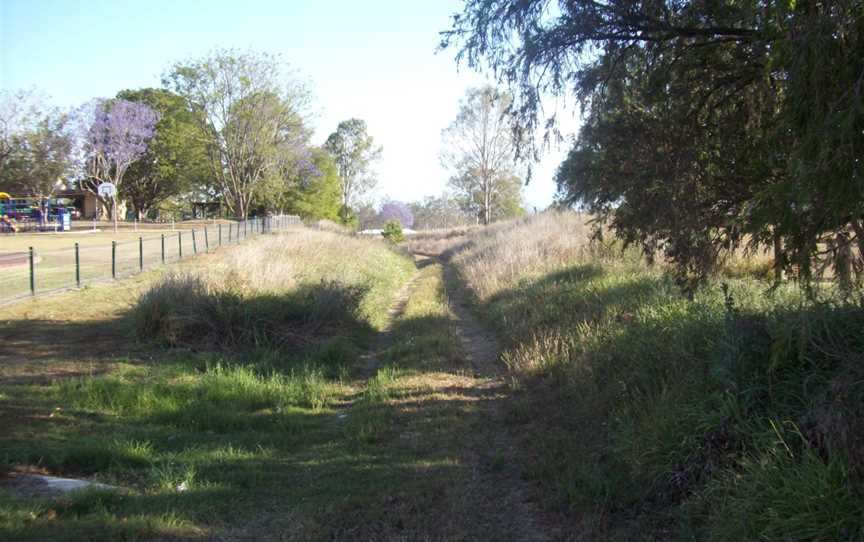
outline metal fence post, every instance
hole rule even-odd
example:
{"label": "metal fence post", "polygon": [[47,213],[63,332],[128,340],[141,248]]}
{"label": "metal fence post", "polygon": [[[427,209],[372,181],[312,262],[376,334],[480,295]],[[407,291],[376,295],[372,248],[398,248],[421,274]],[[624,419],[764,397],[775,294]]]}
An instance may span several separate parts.
{"label": "metal fence post", "polygon": [[75,269],[75,275],[76,285],[79,289],[81,287],[80,266],[79,244],[77,241],[74,245]]}
{"label": "metal fence post", "polygon": [[220,222],[218,225],[218,246],[221,247],[222,245],[222,225]]}
{"label": "metal fence post", "polygon": [[205,243],[205,252],[209,252],[209,238],[207,226],[205,225],[204,229]]}
{"label": "metal fence post", "polygon": [[228,242],[229,246],[230,245],[232,241],[232,237],[233,223],[229,223]]}
{"label": "metal fence post", "polygon": [[161,235],[161,261],[164,265],[165,261],[165,237],[164,233],[162,234]]}
{"label": "metal fence post", "polygon": [[30,287],[31,295],[35,296],[35,269],[34,250],[32,246],[29,249],[29,271]]}
{"label": "metal fence post", "polygon": [[144,267],[143,245],[143,237],[139,237],[139,271],[143,271]]}
{"label": "metal fence post", "polygon": [[196,232],[193,228],[192,231],[192,238],[193,250],[193,254],[197,254]]}
{"label": "metal fence post", "polygon": [[117,243],[116,241],[112,241],[112,254],[111,259],[112,275],[112,279],[116,279],[116,251]]}
{"label": "metal fence post", "polygon": [[182,260],[183,255],[182,248],[182,231],[178,231],[178,260]]}

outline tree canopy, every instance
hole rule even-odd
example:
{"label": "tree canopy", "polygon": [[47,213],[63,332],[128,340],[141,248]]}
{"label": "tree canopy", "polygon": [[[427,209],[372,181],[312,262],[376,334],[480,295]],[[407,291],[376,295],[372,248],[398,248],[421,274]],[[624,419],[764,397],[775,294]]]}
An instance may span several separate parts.
{"label": "tree canopy", "polygon": [[330,135],[323,146],[333,156],[342,184],[342,204],[344,208],[349,209],[357,203],[357,199],[361,197],[374,187],[377,182],[370,165],[380,158],[382,153],[382,147],[375,144],[373,137],[368,134],[366,122],[360,119],[354,118],[340,122],[335,132]]}
{"label": "tree canopy", "polygon": [[260,191],[271,185],[274,178],[285,178],[284,173],[308,158],[308,144],[309,132],[303,115],[310,95],[302,83],[288,75],[278,58],[263,54],[224,50],[215,52],[204,58],[178,63],[163,77],[163,84],[185,98],[194,109],[199,112],[199,131],[205,142],[210,165],[226,207],[238,217],[246,218]]}
{"label": "tree canopy", "polygon": [[710,273],[728,251],[745,243],[751,248],[774,247],[777,266],[795,273],[806,282],[824,264],[847,269],[850,244],[864,245],[864,190],[860,159],[855,153],[864,142],[864,3],[852,0],[821,3],[760,1],[726,2],[546,1],[468,0],[444,38],[444,47],[459,47],[458,58],[476,67],[489,66],[515,95],[509,112],[516,118],[530,150],[538,147],[532,137],[540,128],[554,127],[554,118],[542,112],[543,95],[579,97],[586,119],[572,152],[557,174],[561,200],[586,206],[628,242],[641,244],[649,256],[660,252],[677,265],[681,278],[689,282]]}
{"label": "tree canopy", "polygon": [[449,183],[466,211],[476,216],[484,224],[489,224],[493,221],[513,216],[513,210],[521,205],[521,181],[517,173],[516,149],[518,145],[506,115],[511,103],[510,96],[490,86],[469,89],[461,103],[457,117],[443,133],[443,148],[440,161],[453,173]]}
{"label": "tree canopy", "polygon": [[44,106],[38,98],[31,93],[3,94],[0,98],[0,191],[25,194],[45,197],[53,194],[62,183],[60,178],[67,175],[72,165],[73,135],[69,115],[54,108]]}
{"label": "tree canopy", "polygon": [[128,168],[120,195],[130,202],[139,219],[168,199],[186,193],[207,182],[208,174],[206,148],[198,130],[201,122],[200,112],[190,108],[183,97],[163,89],[148,88],[137,90],[125,90],[118,93],[117,98],[147,105],[159,115],[152,138],[145,153]]}

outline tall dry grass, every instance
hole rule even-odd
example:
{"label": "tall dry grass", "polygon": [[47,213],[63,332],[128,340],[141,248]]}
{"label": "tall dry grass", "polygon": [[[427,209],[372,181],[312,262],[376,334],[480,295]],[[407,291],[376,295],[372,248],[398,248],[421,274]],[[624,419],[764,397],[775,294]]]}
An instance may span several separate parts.
{"label": "tall dry grass", "polygon": [[515,286],[521,281],[537,278],[579,263],[622,263],[626,261],[638,261],[638,256],[622,253],[619,243],[604,243],[591,240],[590,216],[568,211],[551,211],[516,220],[494,224],[489,227],[470,231],[463,242],[452,247],[445,253],[455,265],[468,288],[481,301],[485,301],[497,293]]}
{"label": "tall dry grass", "polygon": [[392,250],[380,240],[364,239],[327,231],[303,229],[287,234],[263,238],[215,256],[208,265],[190,271],[168,275],[141,298],[135,311],[136,328],[142,337],[159,339],[169,344],[204,344],[220,346],[303,344],[317,334],[353,324],[375,328],[383,325],[392,294],[410,274],[413,266],[408,258]]}
{"label": "tall dry grass", "polygon": [[767,256],[738,254],[723,276],[711,278],[689,299],[660,264],[651,269],[639,263],[638,253],[590,241],[584,219],[573,213],[547,213],[474,231],[449,251],[483,318],[500,331],[512,386],[521,390],[507,406],[517,434],[523,435],[529,476],[543,488],[542,502],[556,510],[573,510],[588,540],[864,540],[864,406],[864,379],[862,371],[864,292],[845,297],[827,285],[815,303],[792,283],[773,288],[754,277],[765,276]]}

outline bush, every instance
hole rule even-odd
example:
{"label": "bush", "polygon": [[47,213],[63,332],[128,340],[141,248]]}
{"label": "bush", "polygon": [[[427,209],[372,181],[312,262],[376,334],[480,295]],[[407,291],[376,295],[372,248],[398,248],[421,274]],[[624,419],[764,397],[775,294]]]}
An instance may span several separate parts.
{"label": "bush", "polygon": [[403,242],[404,238],[401,225],[398,220],[390,220],[385,223],[382,233],[383,237],[389,241],[395,243]]}
{"label": "bush", "polygon": [[410,260],[376,240],[351,237],[324,231],[302,230],[287,237],[277,236],[259,240],[223,253],[209,262],[207,267],[180,274],[169,275],[142,296],[134,310],[134,323],[139,336],[173,346],[214,347],[221,349],[244,347],[308,347],[334,335],[365,333],[385,320],[392,294],[410,274],[413,266]]}

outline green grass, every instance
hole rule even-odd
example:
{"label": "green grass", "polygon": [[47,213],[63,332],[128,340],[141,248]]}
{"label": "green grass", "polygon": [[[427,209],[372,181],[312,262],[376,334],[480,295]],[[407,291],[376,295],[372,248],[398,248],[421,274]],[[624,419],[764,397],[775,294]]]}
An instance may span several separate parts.
{"label": "green grass", "polygon": [[[219,247],[218,224],[186,224],[174,231],[170,229],[142,229],[138,232],[123,230],[116,233],[112,231],[47,233],[31,234],[0,234],[0,301],[30,293],[29,272],[29,262],[25,259],[13,264],[4,264],[4,257],[13,254],[24,254],[33,246],[35,257],[35,285],[37,293],[76,286],[74,245],[79,244],[80,280],[84,283],[112,278],[112,241],[116,241],[115,271],[118,276],[126,276],[139,272],[142,254],[145,269],[162,264],[162,235],[165,239],[165,263],[179,261],[181,249],[183,258],[206,252],[208,244],[211,251]],[[228,225],[221,224],[223,245],[228,245]],[[196,231],[195,240],[191,232],[193,227]],[[231,243],[236,243],[236,234]],[[206,237],[204,231],[205,226],[208,232]],[[139,238],[143,240],[139,248]]]}
{"label": "green grass", "polygon": [[[86,492],[51,500],[20,499],[0,488],[0,540],[172,540],[223,538],[306,540],[402,539],[518,539],[502,516],[494,487],[477,483],[478,467],[471,452],[490,431],[484,405],[490,401],[477,391],[454,338],[454,325],[442,287],[440,266],[427,266],[414,293],[377,353],[378,366],[368,382],[355,378],[368,362],[363,352],[387,321],[384,313],[413,266],[403,257],[385,248],[386,256],[359,254],[374,261],[340,260],[341,267],[315,260],[320,269],[305,266],[299,287],[335,281],[345,286],[363,285],[351,317],[302,344],[280,349],[273,344],[234,343],[231,349],[166,350],[147,339],[140,347],[147,357],[114,362],[108,374],[50,381],[0,385],[0,416],[15,421],[0,436],[0,467],[34,466],[59,475],[88,478],[124,488],[123,492]],[[242,300],[253,303],[260,296],[243,294]],[[311,304],[293,310],[308,313]],[[251,322],[260,327],[267,318]]]}
{"label": "green grass", "polygon": [[709,284],[690,302],[667,277],[637,265],[585,265],[569,267],[496,293],[481,304],[478,311],[510,341],[503,359],[509,365],[516,396],[510,407],[510,418],[523,437],[529,476],[540,485],[546,507],[572,516],[593,539],[623,540],[676,538],[705,540],[864,540],[864,488],[859,481],[864,469],[861,435],[864,391],[860,360],[864,308],[857,302],[840,301],[825,289],[822,302],[810,303],[793,285],[769,292],[769,284],[750,279]]}
{"label": "green grass", "polygon": [[[111,288],[99,288],[94,315],[78,306],[94,294],[85,290],[14,310],[3,325],[21,328],[47,326],[111,329],[120,343],[137,343],[134,359],[110,358],[110,372],[102,375],[0,384],[0,417],[9,423],[0,436],[0,468],[37,467],[59,475],[88,478],[124,488],[122,493],[88,492],[54,500],[22,500],[0,489],[0,540],[107,540],[176,539],[282,533],[287,540],[326,539],[343,524],[330,524],[328,510],[343,500],[345,491],[364,502],[394,492],[401,477],[400,464],[410,465],[410,458],[393,459],[386,449],[359,451],[335,413],[350,392],[351,374],[375,331],[386,320],[385,309],[414,266],[409,259],[376,242],[346,258],[338,248],[344,241],[335,235],[311,233],[295,242],[333,249],[301,268],[294,257],[282,283],[260,283],[261,291],[197,291],[196,304],[214,308],[214,322],[246,332],[235,341],[194,341],[197,351],[164,349],[154,331],[142,326],[140,313],[170,277],[142,275],[144,296],[130,302],[132,311],[111,311]],[[258,253],[252,244],[210,258],[207,266],[187,266],[184,272],[193,276]],[[305,334],[304,339],[287,344],[252,339],[268,336],[267,326],[278,319],[281,333]],[[256,241],[268,247],[291,245],[290,239]],[[349,298],[325,299],[327,291],[352,292]],[[163,310],[163,316],[183,317],[172,304]],[[75,363],[75,351],[54,354]],[[311,332],[304,327],[322,320],[327,324]],[[114,296],[130,294],[120,285],[113,288]],[[43,363],[48,372],[57,364],[50,358]],[[113,318],[110,328],[101,319]]]}

